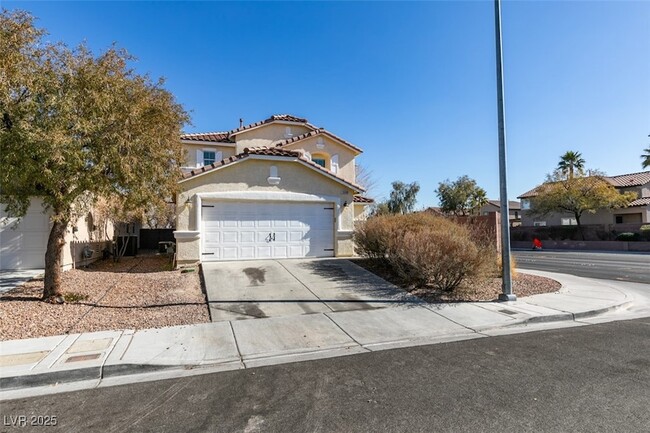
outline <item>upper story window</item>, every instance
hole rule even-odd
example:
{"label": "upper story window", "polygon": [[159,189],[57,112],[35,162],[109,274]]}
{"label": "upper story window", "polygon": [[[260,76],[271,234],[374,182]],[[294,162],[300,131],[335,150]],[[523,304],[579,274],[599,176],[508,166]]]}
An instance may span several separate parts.
{"label": "upper story window", "polygon": [[201,150],[196,150],[196,167],[200,167],[212,164],[221,160],[222,158],[222,151],[217,151],[213,149],[205,149]]}
{"label": "upper story window", "polygon": [[286,127],[284,136],[285,138],[289,138],[293,137],[293,133],[292,132],[291,127]]}
{"label": "upper story window", "polygon": [[203,154],[203,165],[207,165],[212,164],[217,161],[216,160],[216,152],[214,151],[204,151]]}
{"label": "upper story window", "polygon": [[315,153],[311,155],[311,160],[324,168],[329,169],[329,167],[330,159],[328,155],[323,153]]}
{"label": "upper story window", "polygon": [[530,200],[528,199],[522,199],[521,202],[521,206],[522,210],[529,210],[530,208]]}

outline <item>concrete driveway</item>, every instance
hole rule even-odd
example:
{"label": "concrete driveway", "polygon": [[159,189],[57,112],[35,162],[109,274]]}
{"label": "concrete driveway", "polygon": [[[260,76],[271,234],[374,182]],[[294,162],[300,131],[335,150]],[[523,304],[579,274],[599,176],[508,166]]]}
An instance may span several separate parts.
{"label": "concrete driveway", "polygon": [[339,259],[288,259],[278,260],[203,263],[202,268],[212,320],[216,322],[221,321],[273,317],[356,310],[369,310],[407,304],[417,304],[421,301],[375,275],[347,260]]}
{"label": "concrete driveway", "polygon": [[0,293],[6,292],[38,276],[43,275],[44,271],[43,269],[36,269],[34,270],[6,270],[0,271]]}

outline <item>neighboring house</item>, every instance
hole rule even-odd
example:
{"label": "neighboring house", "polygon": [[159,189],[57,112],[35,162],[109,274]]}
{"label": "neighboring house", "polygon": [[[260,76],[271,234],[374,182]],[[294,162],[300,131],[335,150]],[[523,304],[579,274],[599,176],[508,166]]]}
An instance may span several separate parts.
{"label": "neighboring house", "polygon": [[[610,210],[602,209],[593,214],[585,213],[581,218],[581,224],[639,224],[650,223],[650,171],[603,177],[621,193],[632,191],[637,193],[637,199],[624,208]],[[541,226],[576,225],[577,223],[573,215],[560,213],[543,216],[531,216],[530,211],[530,199],[537,195],[539,186],[517,197],[521,200],[522,220],[522,226]]]}
{"label": "neighboring house", "polygon": [[[25,216],[20,219],[8,216],[5,212],[5,205],[0,203],[0,270],[40,269],[45,267],[45,252],[51,227],[50,218],[50,213],[44,213],[41,199],[33,198]],[[102,222],[92,210],[86,216],[79,219],[75,225],[69,227],[65,237],[65,245],[63,251],[63,269],[67,270],[77,266],[86,265],[102,257],[102,251],[107,245],[107,239],[111,239],[113,235],[113,228],[110,222]]]}
{"label": "neighboring house", "polygon": [[175,237],[177,244],[177,264],[184,264],[205,261],[312,257],[345,257],[354,255],[353,237],[354,221],[364,217],[366,207],[373,201],[360,195],[365,190],[356,183],[355,159],[363,150],[324,129],[312,125],[305,119],[289,115],[274,115],[265,120],[225,132],[186,134],[181,137],[187,151],[183,180],[179,182],[181,191],[177,196],[177,213]]}
{"label": "neighboring house", "polygon": [[[509,221],[511,226],[516,226],[521,225],[521,207],[520,202],[516,201],[509,201]],[[487,204],[481,207],[479,211],[480,215],[487,215],[491,212],[500,212],[501,207],[500,200],[488,200]]]}

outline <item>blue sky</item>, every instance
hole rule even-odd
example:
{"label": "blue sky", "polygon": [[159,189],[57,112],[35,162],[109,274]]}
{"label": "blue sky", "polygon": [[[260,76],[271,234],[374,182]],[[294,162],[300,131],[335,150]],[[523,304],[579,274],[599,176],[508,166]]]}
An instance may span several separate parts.
{"label": "blue sky", "polygon": [[[498,167],[493,5],[492,1],[452,2],[25,2],[3,1],[3,7],[26,9],[38,18],[37,25],[50,31],[49,39],[75,45],[84,40],[97,53],[115,43],[139,58],[134,65],[138,72],[167,78],[167,87],[191,114],[193,125],[186,127],[188,133],[227,130],[237,127],[240,116],[249,124],[274,114],[289,113],[304,117],[365,149],[359,162],[372,171],[377,182],[376,198],[388,195],[391,181],[419,182],[418,207],[435,205],[437,182],[467,174],[486,189],[490,198],[498,198]],[[509,197],[514,198],[542,181],[567,149],[581,152],[589,168],[599,169],[611,175],[642,171],[639,156],[650,141],[650,2],[504,2],[502,6]]]}

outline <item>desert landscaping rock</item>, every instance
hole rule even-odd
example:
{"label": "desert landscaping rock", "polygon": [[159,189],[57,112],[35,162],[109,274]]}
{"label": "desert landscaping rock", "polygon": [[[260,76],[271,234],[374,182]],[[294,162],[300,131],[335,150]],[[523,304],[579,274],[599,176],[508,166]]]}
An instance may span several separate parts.
{"label": "desert landscaping rock", "polygon": [[59,305],[42,302],[40,298],[43,288],[43,279],[32,280],[0,296],[0,340],[9,340],[116,329],[141,329],[209,322],[209,315],[204,294],[201,289],[198,273],[183,273],[170,270],[169,260],[162,256],[136,257],[126,257],[116,263],[111,260],[97,262],[88,268],[71,270],[63,274],[63,293],[75,301]]}

